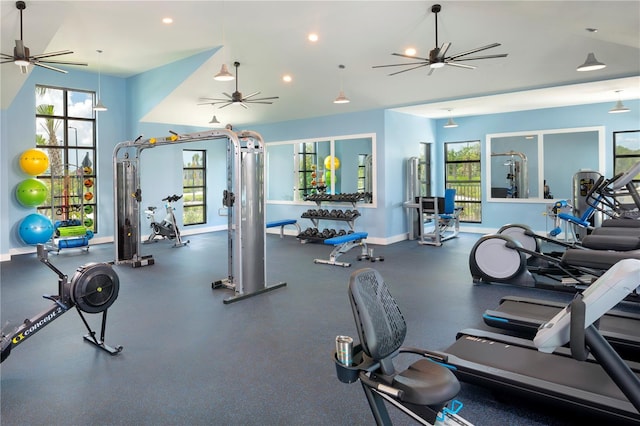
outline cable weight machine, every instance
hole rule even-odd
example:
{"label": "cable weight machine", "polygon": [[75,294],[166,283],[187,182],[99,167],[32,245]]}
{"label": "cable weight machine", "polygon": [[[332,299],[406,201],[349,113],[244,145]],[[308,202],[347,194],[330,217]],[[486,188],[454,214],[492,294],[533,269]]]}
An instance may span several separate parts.
{"label": "cable weight machine", "polygon": [[265,253],[266,249],[265,230],[264,171],[264,141],[258,133],[250,131],[235,132],[227,129],[217,129],[181,135],[171,131],[169,136],[160,138],[138,139],[119,143],[114,150],[113,161],[115,180],[114,189],[116,230],[115,235],[115,264],[128,263],[135,267],[155,264],[152,255],[141,255],[140,226],[140,204],[142,200],[142,191],[140,187],[140,156],[144,150],[169,145],[207,141],[227,141],[227,187],[223,195],[223,204],[228,210],[228,274],[226,278],[213,282],[212,288],[226,288],[234,291],[234,296],[223,301],[229,303],[284,286],[284,282],[270,286],[266,285]]}

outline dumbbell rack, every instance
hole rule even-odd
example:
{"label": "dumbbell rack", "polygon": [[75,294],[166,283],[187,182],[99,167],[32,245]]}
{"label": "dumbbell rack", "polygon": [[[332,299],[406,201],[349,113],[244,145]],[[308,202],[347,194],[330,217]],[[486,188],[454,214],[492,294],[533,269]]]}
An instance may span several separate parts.
{"label": "dumbbell rack", "polygon": [[[339,202],[343,203],[348,202],[352,204],[354,210],[330,209],[309,209],[301,215],[301,218],[309,219],[315,228],[308,228],[296,237],[303,242],[322,242],[326,239],[341,235],[349,234],[354,232],[355,221],[360,215],[359,211],[355,209],[357,203],[366,199],[371,195],[364,193],[356,193],[354,194],[337,194],[333,195],[325,194],[317,194],[306,196],[306,201],[314,201],[320,208],[324,202],[333,203]],[[319,229],[321,220],[327,220],[339,222],[345,222],[349,227],[349,231],[342,230],[338,231],[325,229],[321,232]],[[309,231],[314,232],[310,235]]]}

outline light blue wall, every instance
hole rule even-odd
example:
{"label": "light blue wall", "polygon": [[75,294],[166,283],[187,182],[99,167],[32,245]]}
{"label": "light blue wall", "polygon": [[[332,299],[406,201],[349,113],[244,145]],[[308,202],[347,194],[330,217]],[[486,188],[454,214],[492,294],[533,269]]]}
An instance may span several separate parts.
{"label": "light blue wall", "polygon": [[[458,128],[448,129],[441,128],[447,120],[437,120],[438,133],[437,138],[439,146],[447,142],[478,140],[482,141],[482,156],[483,162],[486,154],[485,135],[496,133],[601,126],[605,127],[605,176],[611,176],[613,169],[613,132],[618,131],[640,129],[640,100],[625,101],[631,112],[623,114],[608,114],[608,110],[612,107],[612,103],[605,103],[507,113],[468,117],[456,117]],[[543,231],[548,227],[545,215],[545,203],[534,202],[524,203],[487,202],[485,194],[482,205],[484,221],[480,224],[465,224],[465,228],[470,229],[496,230],[506,223],[524,223],[536,230]],[[590,165],[594,159],[590,158],[584,163]],[[440,155],[435,161],[443,162]]]}
{"label": "light blue wall", "polygon": [[[403,205],[406,195],[406,159],[419,155],[419,142],[434,142],[434,192],[438,195],[444,191],[443,148],[445,142],[481,140],[483,161],[485,157],[485,136],[491,133],[514,132],[566,128],[604,126],[606,139],[606,176],[612,173],[612,136],[614,131],[640,129],[640,100],[624,101],[632,112],[625,114],[607,114],[611,103],[527,111],[472,117],[455,117],[460,127],[444,130],[445,120],[432,120],[388,110],[375,110],[245,127],[260,133],[267,143],[272,142],[371,133],[376,135],[377,183],[377,208],[361,208],[362,216],[357,223],[358,228],[368,231],[371,237],[390,242],[404,238],[407,227]],[[167,135],[169,129],[181,133],[189,133],[203,129],[166,123],[161,124],[139,123],[140,119],[169,92],[216,51],[210,50],[179,62],[126,79],[102,75],[102,100],[110,109],[98,114],[98,195],[101,207],[98,212],[99,237],[113,237],[113,183],[112,162],[113,148],[119,142],[134,139],[142,133],[146,137]],[[16,228],[20,220],[31,211],[18,204],[13,194],[16,185],[26,177],[18,165],[19,153],[34,146],[35,105],[34,94],[35,85],[40,84],[97,91],[97,75],[72,68],[68,75],[37,69],[32,70],[12,104],[5,110],[0,111],[0,160],[4,166],[0,168],[0,185],[2,192],[0,203],[0,256],[28,248],[18,238]],[[226,185],[226,147],[218,141],[185,144],[146,150],[141,160],[142,207],[159,204],[162,197],[181,190],[182,149],[207,149],[209,197],[208,224],[194,229],[226,225],[226,218],[218,215],[223,190]],[[538,230],[545,230],[544,203],[529,203],[515,204],[483,202],[483,223],[469,224],[463,228],[482,232],[510,222],[526,223]],[[300,216],[310,206],[269,204],[267,210],[267,220]]]}

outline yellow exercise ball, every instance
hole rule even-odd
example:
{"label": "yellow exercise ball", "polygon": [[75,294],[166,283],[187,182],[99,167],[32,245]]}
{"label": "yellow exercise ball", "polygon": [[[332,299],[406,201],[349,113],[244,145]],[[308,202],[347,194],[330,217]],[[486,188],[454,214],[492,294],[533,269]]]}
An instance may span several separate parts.
{"label": "yellow exercise ball", "polygon": [[333,166],[334,171],[335,170],[339,169],[340,165],[340,161],[337,157],[331,156],[327,156],[324,161],[325,169],[330,170],[332,169],[332,164]]}
{"label": "yellow exercise ball", "polygon": [[29,149],[23,152],[20,157],[20,166],[23,171],[31,176],[35,176],[39,175],[43,173],[48,169],[49,165],[49,159],[47,153],[41,149],[33,148],[34,149]]}

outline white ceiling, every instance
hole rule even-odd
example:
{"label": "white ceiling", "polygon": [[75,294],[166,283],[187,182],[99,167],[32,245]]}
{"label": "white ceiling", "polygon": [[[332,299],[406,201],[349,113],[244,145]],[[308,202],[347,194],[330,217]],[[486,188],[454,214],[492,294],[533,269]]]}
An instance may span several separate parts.
{"label": "white ceiling", "polygon": [[[223,124],[266,123],[391,107],[434,118],[446,117],[450,108],[453,116],[617,100],[616,89],[622,99],[640,99],[640,1],[440,1],[443,10],[438,16],[438,43],[451,42],[450,55],[495,42],[503,44],[482,54],[509,53],[507,58],[474,61],[475,71],[445,66],[427,77],[425,68],[389,77],[390,69],[375,69],[371,66],[405,61],[389,54],[413,45],[423,57],[435,46],[433,1],[93,1],[26,1],[27,7],[23,13],[24,41],[33,54],[69,49],[75,52],[60,59],[87,62],[89,67],[69,67],[71,79],[75,68],[124,78],[225,45],[177,87],[145,117],[145,121],[206,126],[214,113]],[[201,97],[219,97],[234,90],[235,82],[221,83],[211,79],[224,61],[230,66],[236,60],[240,62],[239,90],[246,94],[259,90],[262,96],[280,96],[272,105],[251,105],[248,111],[234,104],[224,109],[197,105]],[[19,32],[19,13],[13,0],[0,2],[1,52],[11,54]],[[13,64],[0,65],[1,108],[7,108],[25,78]],[[575,71],[590,52],[607,65],[606,69],[583,73]],[[351,103],[338,105],[332,103],[342,86]],[[306,38],[310,31],[318,32],[320,40],[313,45]],[[287,84],[280,79],[287,72],[294,80]],[[169,26],[160,22],[167,15],[175,21]],[[514,96],[501,94],[525,90],[531,92]],[[587,27],[599,29],[594,33],[586,31]],[[339,72],[340,63],[347,67]],[[548,88],[562,86],[560,91]]]}

